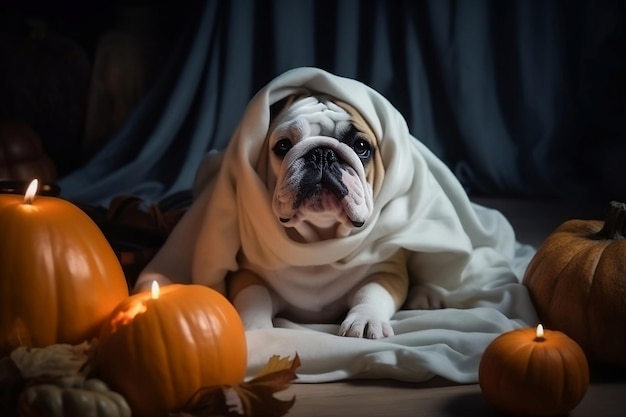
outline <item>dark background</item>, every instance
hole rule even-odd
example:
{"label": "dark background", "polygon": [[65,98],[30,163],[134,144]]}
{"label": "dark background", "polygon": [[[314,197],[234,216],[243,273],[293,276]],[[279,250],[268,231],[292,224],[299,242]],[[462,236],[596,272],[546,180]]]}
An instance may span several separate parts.
{"label": "dark background", "polygon": [[[46,151],[55,161],[60,176],[66,175],[87,161],[129,114],[119,115],[117,120],[108,120],[109,125],[98,132],[85,131],[94,67],[100,43],[105,42],[107,36],[118,35],[120,44],[125,40],[141,58],[142,68],[137,68],[139,60],[122,62],[119,71],[141,72],[141,96],[150,88],[170,55],[172,46],[180,36],[183,22],[189,18],[188,11],[169,1],[108,1],[102,0],[86,1],[64,0],[57,1],[31,0],[19,1],[5,0],[0,3],[0,95],[0,120],[19,120],[31,126],[43,139]],[[128,106],[136,104],[138,96]]]}
{"label": "dark background", "polygon": [[68,197],[102,203],[119,193],[132,193],[154,200],[190,186],[201,153],[224,147],[250,97],[271,79],[289,68],[312,65],[365,82],[382,93],[405,115],[413,134],[447,163],[471,195],[595,200],[626,199],[626,185],[622,171],[626,154],[626,6],[624,1],[488,1],[476,0],[454,1],[328,1],[244,0],[238,1],[5,1],[0,5],[0,120],[20,120],[41,136],[45,150],[57,165],[59,181]]}

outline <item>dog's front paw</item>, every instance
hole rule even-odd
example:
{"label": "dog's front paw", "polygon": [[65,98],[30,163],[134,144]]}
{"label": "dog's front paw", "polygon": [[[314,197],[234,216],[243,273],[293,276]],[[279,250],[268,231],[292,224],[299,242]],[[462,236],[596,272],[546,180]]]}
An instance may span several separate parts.
{"label": "dog's front paw", "polygon": [[388,320],[381,318],[380,312],[374,307],[367,305],[358,305],[352,308],[341,325],[339,331],[339,335],[343,336],[360,338],[363,337],[371,339],[378,339],[393,336],[394,332]]}
{"label": "dog's front paw", "polygon": [[409,310],[425,310],[442,309],[446,307],[443,297],[437,292],[429,287],[416,285],[410,290],[403,308]]}

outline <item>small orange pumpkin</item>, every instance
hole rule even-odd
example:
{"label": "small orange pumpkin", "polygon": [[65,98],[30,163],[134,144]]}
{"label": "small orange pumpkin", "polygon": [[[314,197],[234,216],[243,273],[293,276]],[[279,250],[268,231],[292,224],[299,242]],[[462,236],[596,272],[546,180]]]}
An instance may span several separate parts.
{"label": "small orange pumpkin", "polygon": [[97,336],[102,323],[114,307],[128,295],[128,287],[120,264],[111,247],[98,227],[82,210],[67,201],[53,197],[36,196],[31,204],[25,204],[23,195],[0,194],[0,357],[4,356],[20,345],[43,347],[58,343],[78,344]]}
{"label": "small orange pumpkin", "polygon": [[541,322],[551,329],[560,330],[578,342],[591,362],[626,365],[626,205],[618,202],[611,202],[605,221],[589,220],[569,220],[557,228],[542,244],[528,266],[523,282],[527,286]]}
{"label": "small orange pumpkin", "polygon": [[536,329],[526,328],[510,331],[499,336],[485,349],[479,367],[479,382],[483,395],[488,403],[497,410],[510,415],[529,416],[563,416],[576,407],[585,395],[589,382],[589,370],[586,358],[580,346],[562,332],[545,330],[543,335],[538,336]]}
{"label": "small orange pumpkin", "polygon": [[96,354],[96,366],[101,377],[110,387],[124,396],[129,404],[135,417],[144,417],[165,415],[170,412],[181,411],[192,396],[200,387],[220,385],[234,385],[242,382],[246,374],[247,362],[247,352],[245,332],[241,319],[235,309],[226,298],[216,291],[201,285],[172,284],[161,288],[159,297],[155,298],[148,292],[138,293],[121,302],[114,310],[102,329]]}

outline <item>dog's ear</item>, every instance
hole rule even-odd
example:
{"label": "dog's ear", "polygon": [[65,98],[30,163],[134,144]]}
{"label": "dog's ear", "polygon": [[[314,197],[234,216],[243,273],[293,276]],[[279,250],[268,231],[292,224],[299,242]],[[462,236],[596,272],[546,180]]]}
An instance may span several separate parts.
{"label": "dog's ear", "polygon": [[293,96],[291,95],[286,97],[271,105],[270,106],[270,120],[273,121],[278,114],[285,108],[293,102]]}
{"label": "dog's ear", "polygon": [[297,100],[306,96],[311,95],[307,92],[302,92],[297,94],[292,94],[270,105],[270,121],[273,121],[277,115],[281,113],[284,109],[290,106]]}

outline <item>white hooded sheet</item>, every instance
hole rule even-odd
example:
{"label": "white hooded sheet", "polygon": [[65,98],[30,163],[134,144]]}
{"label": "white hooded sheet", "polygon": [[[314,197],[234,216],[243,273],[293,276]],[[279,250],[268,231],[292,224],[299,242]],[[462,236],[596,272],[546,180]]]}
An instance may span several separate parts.
{"label": "white hooded sheet", "polygon": [[[248,331],[249,375],[253,374],[273,355],[292,356],[297,352],[303,362],[297,373],[301,382],[324,382],[350,378],[391,378],[408,381],[422,381],[436,375],[461,383],[476,382],[479,360],[486,346],[500,333],[521,327],[534,326],[538,319],[525,287],[519,282],[535,250],[517,243],[512,227],[499,212],[473,204],[454,175],[441,161],[410,133],[403,117],[382,95],[358,81],[336,76],[316,68],[299,68],[287,72],[272,81],[251,100],[225,151],[208,157],[198,174],[196,199],[157,255],[139,276],[137,288],[155,279],[164,284],[171,282],[192,282],[222,289],[226,273],[237,269],[237,255],[242,248],[248,260],[269,269],[283,265],[330,265],[342,269],[386,259],[400,248],[408,250],[408,264],[412,285],[420,285],[443,296],[447,309],[431,311],[410,310],[398,312],[391,320],[396,336],[379,340],[336,337],[338,325],[302,325],[282,319],[275,319],[275,329]],[[272,212],[271,197],[265,184],[268,179],[265,142],[270,120],[270,105],[303,88],[333,96],[354,106],[367,120],[378,139],[385,174],[374,200],[374,214],[366,224],[346,237],[305,244],[292,241]]]}

